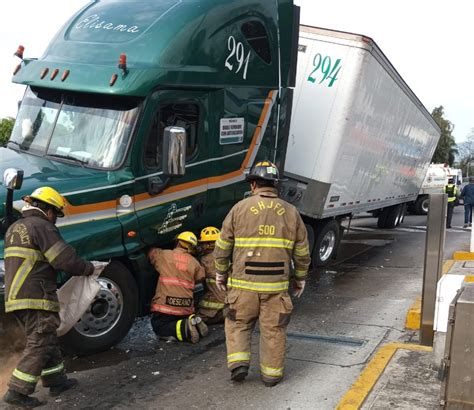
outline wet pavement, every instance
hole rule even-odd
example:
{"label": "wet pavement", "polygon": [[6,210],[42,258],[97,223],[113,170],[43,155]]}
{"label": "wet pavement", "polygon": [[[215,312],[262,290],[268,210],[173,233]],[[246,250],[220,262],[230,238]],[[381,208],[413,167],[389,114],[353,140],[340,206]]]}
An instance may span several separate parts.
{"label": "wet pavement", "polygon": [[[344,236],[338,259],[324,269],[313,272],[302,298],[294,301],[295,307],[289,329],[285,378],[282,383],[270,389],[263,386],[258,375],[258,331],[254,334],[252,368],[246,383],[231,384],[226,366],[225,339],[222,325],[212,326],[210,335],[196,345],[168,343],[157,339],[150,327],[148,317],[138,319],[128,336],[111,351],[85,357],[69,357],[67,363],[68,371],[81,382],[79,387],[55,400],[50,398],[46,408],[126,408],[135,407],[155,409],[202,408],[236,409],[244,407],[282,409],[333,409],[347,391],[380,346],[389,342],[416,342],[417,333],[404,330],[405,314],[412,303],[421,293],[422,283],[426,217],[407,216],[403,225],[393,231],[376,229],[376,219],[363,217],[352,220],[352,230]],[[456,208],[453,220],[455,227],[446,233],[445,258],[469,244],[470,230],[462,228],[462,208]],[[47,399],[46,391],[39,387],[37,397]]]}

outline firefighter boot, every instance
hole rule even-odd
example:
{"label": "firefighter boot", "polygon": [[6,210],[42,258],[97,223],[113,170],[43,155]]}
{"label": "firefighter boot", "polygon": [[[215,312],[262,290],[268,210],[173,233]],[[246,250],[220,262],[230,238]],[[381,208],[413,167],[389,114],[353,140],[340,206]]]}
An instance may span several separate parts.
{"label": "firefighter boot", "polygon": [[248,373],[248,367],[246,366],[240,366],[233,369],[232,368],[231,375],[231,379],[232,381],[241,382],[247,377]]}
{"label": "firefighter boot", "polygon": [[207,336],[208,332],[208,327],[201,317],[200,316],[196,316],[195,318],[198,331],[201,337],[203,337]]}
{"label": "firefighter boot", "polygon": [[191,315],[186,321],[185,332],[186,330],[186,339],[190,341],[190,342],[194,344],[199,342],[199,334],[198,330],[196,326],[197,325],[196,321],[196,317],[193,316],[195,315]]}
{"label": "firefighter boot", "polygon": [[4,396],[3,401],[11,405],[26,408],[32,408],[41,406],[45,404],[36,398],[25,395],[12,390],[8,390]]}
{"label": "firefighter boot", "polygon": [[50,387],[50,396],[55,397],[59,396],[60,394],[77,386],[78,385],[78,381],[73,378],[69,378],[71,379],[66,379],[65,381],[58,385]]}

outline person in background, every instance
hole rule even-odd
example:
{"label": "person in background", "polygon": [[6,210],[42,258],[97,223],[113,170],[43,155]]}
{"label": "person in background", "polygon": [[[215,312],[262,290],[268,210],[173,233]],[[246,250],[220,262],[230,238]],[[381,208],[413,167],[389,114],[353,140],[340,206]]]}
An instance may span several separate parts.
{"label": "person in background", "polygon": [[66,204],[65,200],[57,191],[50,187],[36,188],[33,193],[22,198],[25,202],[22,212],[23,217],[11,225],[5,234],[5,311],[14,315],[26,336],[26,346],[22,356],[14,371],[8,384],[8,390],[3,399],[7,403],[15,406],[32,408],[45,404],[30,395],[34,393],[37,382],[41,379],[43,386],[50,388],[50,396],[58,396],[63,392],[76,386],[77,379],[68,379],[65,373],[64,363],[56,331],[60,324],[59,312],[60,308],[56,292],[57,288],[56,277],[59,269],[73,276],[90,275],[94,273],[94,264],[79,257],[73,247],[65,242],[55,224],[58,217],[64,217],[63,210]]}
{"label": "person in background", "polygon": [[159,274],[156,292],[151,305],[152,316],[151,323],[154,332],[162,339],[183,342],[187,341],[193,343],[199,342],[201,336],[207,335],[208,331],[207,327],[200,317],[194,314],[194,291],[196,283],[204,281],[205,277],[205,270],[192,255],[197,244],[197,239],[193,232],[186,231],[180,233],[176,238],[176,245],[173,250],[153,248],[148,252],[149,259]]}
{"label": "person in background", "polygon": [[206,272],[206,285],[207,291],[199,303],[199,314],[207,324],[211,324],[222,323],[224,320],[224,312],[226,292],[217,288],[216,281],[215,260],[213,254],[215,246],[215,242],[219,237],[220,232],[219,229],[210,226],[203,229],[201,232],[199,241],[201,245],[202,254],[200,258],[200,261]]}
{"label": "person in background", "polygon": [[454,178],[449,178],[448,183],[445,187],[445,192],[448,196],[446,225],[446,228],[451,228],[451,224],[454,208],[455,207],[458,194],[458,190],[457,187],[454,182]]}
{"label": "person in background", "polygon": [[464,205],[464,228],[472,226],[472,208],[474,204],[474,177],[469,177],[469,184],[464,187],[461,192],[460,198],[463,199]]}

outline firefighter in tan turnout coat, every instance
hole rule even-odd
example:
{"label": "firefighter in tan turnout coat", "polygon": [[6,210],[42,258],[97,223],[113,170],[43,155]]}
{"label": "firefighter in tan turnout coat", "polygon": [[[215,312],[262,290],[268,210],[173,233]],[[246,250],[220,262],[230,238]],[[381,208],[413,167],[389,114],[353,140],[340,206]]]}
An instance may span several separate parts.
{"label": "firefighter in tan turnout coat", "polygon": [[224,315],[225,299],[226,293],[217,287],[216,282],[215,260],[213,255],[213,251],[215,247],[215,242],[218,238],[220,233],[219,229],[212,227],[206,227],[201,232],[200,239],[202,254],[200,258],[200,262],[206,271],[206,285],[207,291],[199,303],[199,314],[207,324],[211,324],[222,323],[224,319]]}
{"label": "firefighter in tan turnout coat", "polygon": [[160,338],[182,342],[188,341],[192,343],[197,343],[201,336],[207,335],[208,331],[207,327],[200,317],[194,314],[194,291],[196,283],[204,281],[205,277],[205,270],[191,254],[197,244],[197,238],[192,232],[186,231],[180,233],[176,238],[176,246],[173,250],[153,248],[148,253],[149,258],[159,275],[155,296],[152,301],[151,308],[152,313],[151,324],[154,331]]}
{"label": "firefighter in tan turnout coat", "polygon": [[[279,198],[275,186],[279,179],[278,168],[268,160],[254,165],[246,179],[251,183],[252,196],[241,201],[234,206],[225,219],[214,251],[216,271],[216,283],[223,290],[228,289],[227,300],[229,307],[225,322],[228,367],[231,371],[231,380],[242,381],[247,376],[251,352],[250,345],[252,329],[258,319],[260,328],[260,368],[262,380],[266,386],[272,387],[283,378],[286,335],[286,328],[289,322],[293,306],[288,292],[292,260],[294,264],[294,295],[299,297],[303,291],[310,261],[307,233],[304,223],[295,207]],[[232,266],[228,278],[226,278],[231,260]]]}
{"label": "firefighter in tan turnout coat", "polygon": [[63,217],[64,198],[56,191],[48,186],[37,189],[30,195],[23,198],[26,204],[22,211],[23,217],[8,228],[5,238],[5,277],[6,293],[5,308],[6,312],[13,312],[26,335],[26,346],[22,356],[8,384],[9,389],[3,398],[7,403],[22,407],[35,407],[42,404],[38,399],[28,396],[34,392],[37,382],[41,378],[44,387],[49,387],[51,395],[55,396],[77,385],[76,379],[68,379],[65,373],[62,355],[56,333],[60,323],[56,278],[57,269],[72,275],[91,275],[94,271],[94,265],[78,257],[74,249],[64,241],[55,225],[56,217]]}

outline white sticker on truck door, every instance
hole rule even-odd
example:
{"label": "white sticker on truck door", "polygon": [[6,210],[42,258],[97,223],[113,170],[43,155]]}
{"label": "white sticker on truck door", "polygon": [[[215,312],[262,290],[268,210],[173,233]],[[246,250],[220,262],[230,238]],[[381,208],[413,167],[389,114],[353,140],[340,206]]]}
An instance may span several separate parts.
{"label": "white sticker on truck door", "polygon": [[244,128],[245,122],[244,118],[222,118],[220,121],[220,143],[221,145],[242,143],[244,136]]}

